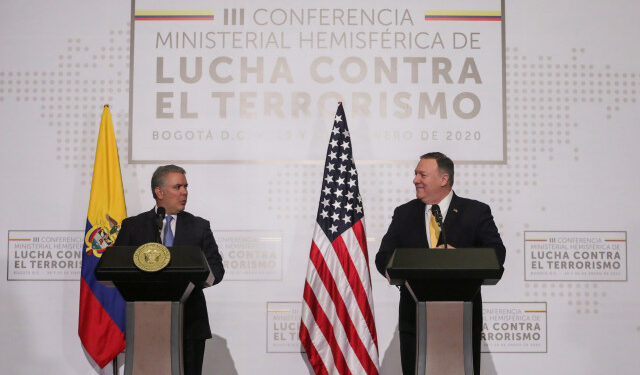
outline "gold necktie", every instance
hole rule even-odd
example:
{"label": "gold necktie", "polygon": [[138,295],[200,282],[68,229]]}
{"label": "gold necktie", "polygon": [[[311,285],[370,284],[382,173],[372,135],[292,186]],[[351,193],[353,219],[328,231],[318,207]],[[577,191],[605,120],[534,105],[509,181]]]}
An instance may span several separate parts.
{"label": "gold necktie", "polygon": [[429,230],[431,248],[435,248],[437,247],[440,231],[440,229],[437,223],[433,214],[430,215]]}

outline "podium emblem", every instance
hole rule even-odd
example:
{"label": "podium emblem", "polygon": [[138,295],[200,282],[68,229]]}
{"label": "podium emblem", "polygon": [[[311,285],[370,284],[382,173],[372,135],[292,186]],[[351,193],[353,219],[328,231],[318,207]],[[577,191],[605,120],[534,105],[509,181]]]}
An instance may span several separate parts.
{"label": "podium emblem", "polygon": [[169,264],[170,258],[170,254],[169,249],[160,243],[151,242],[140,246],[136,250],[133,255],[133,260],[136,267],[145,272],[156,272],[162,270]]}

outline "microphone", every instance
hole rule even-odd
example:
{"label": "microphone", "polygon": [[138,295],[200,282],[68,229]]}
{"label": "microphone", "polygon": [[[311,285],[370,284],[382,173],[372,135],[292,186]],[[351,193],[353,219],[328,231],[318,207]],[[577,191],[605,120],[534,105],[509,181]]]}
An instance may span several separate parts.
{"label": "microphone", "polygon": [[437,223],[440,228],[441,234],[443,239],[444,249],[447,249],[446,233],[445,232],[443,224],[443,218],[439,207],[438,204],[433,204],[431,207],[431,211]]}
{"label": "microphone", "polygon": [[157,235],[156,239],[158,243],[162,243],[161,238],[161,232],[166,212],[165,208],[158,206],[156,214],[155,223],[157,230]]}

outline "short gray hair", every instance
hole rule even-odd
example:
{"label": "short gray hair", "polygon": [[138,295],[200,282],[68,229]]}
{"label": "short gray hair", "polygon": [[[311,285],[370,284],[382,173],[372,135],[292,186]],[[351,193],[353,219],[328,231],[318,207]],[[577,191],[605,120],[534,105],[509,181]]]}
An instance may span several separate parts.
{"label": "short gray hair", "polygon": [[186,175],[186,171],[181,167],[172,164],[172,165],[159,166],[155,171],[152,176],[151,181],[151,189],[153,198],[157,199],[155,191],[156,186],[160,188],[164,186],[164,181],[167,174],[172,172],[179,173]]}

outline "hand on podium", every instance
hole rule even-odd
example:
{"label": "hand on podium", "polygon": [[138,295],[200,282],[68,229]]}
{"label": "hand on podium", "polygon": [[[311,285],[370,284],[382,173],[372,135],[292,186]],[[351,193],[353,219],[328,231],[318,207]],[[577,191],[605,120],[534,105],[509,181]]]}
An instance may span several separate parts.
{"label": "hand on podium", "polygon": [[[436,248],[440,249],[444,249],[446,245],[442,244],[436,247]],[[450,249],[455,249],[455,247],[451,245],[447,244],[447,248]]]}

